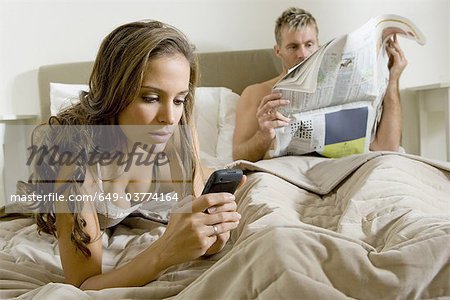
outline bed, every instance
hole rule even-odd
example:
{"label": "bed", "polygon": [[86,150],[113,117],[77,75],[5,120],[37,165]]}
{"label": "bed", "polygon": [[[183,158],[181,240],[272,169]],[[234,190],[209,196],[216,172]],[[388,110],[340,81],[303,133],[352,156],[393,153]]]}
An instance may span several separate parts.
{"label": "bed", "polygon": [[[233,231],[229,242],[223,251],[213,256],[170,267],[154,281],[142,287],[105,289],[100,291],[83,291],[64,283],[56,239],[46,234],[39,236],[32,218],[15,218],[2,220],[0,230],[0,298],[128,299],[157,299],[162,298],[185,299],[350,299],[433,299],[450,297],[450,164],[413,155],[388,152],[377,152],[334,159],[311,156],[289,156],[252,163],[244,161],[230,162],[230,133],[233,117],[233,106],[226,101],[234,102],[245,86],[271,78],[277,74],[279,67],[271,49],[200,54],[201,77],[200,86],[201,107],[215,107],[217,116],[211,120],[202,120],[200,112],[196,124],[213,124],[217,139],[201,141],[203,163],[218,168],[226,164],[246,170],[248,181],[236,194],[238,209],[242,216],[239,227]],[[103,235],[104,255],[103,268],[107,270],[124,263],[162,234],[163,226],[142,218],[129,218]],[[50,114],[50,82],[69,84],[86,84],[91,62],[41,67],[39,71],[41,105],[44,118]],[[208,132],[200,132],[200,139]]]}

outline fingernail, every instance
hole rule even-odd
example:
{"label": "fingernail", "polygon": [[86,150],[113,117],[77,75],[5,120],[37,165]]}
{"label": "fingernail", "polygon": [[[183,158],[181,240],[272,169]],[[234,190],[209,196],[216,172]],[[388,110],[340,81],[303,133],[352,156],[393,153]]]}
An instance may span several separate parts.
{"label": "fingernail", "polygon": [[229,200],[234,201],[235,199],[235,198],[234,194],[229,194],[228,197]]}
{"label": "fingernail", "polygon": [[213,207],[208,208],[208,213],[212,213],[217,210],[217,208],[213,206]]}

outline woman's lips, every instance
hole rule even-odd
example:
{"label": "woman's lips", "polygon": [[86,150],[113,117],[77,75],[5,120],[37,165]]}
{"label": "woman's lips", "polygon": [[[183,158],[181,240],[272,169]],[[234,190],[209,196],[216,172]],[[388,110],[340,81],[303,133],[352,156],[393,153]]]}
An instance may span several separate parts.
{"label": "woman's lips", "polygon": [[171,134],[171,132],[167,131],[152,131],[148,133],[152,139],[156,142],[165,142],[170,138]]}
{"label": "woman's lips", "polygon": [[167,131],[153,131],[149,132],[150,135],[154,135],[161,136],[170,135],[171,133]]}

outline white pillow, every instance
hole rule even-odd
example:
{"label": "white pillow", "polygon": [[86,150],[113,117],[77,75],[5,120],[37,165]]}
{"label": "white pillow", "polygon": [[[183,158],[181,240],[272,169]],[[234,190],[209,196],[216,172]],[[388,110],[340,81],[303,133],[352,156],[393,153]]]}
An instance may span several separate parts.
{"label": "white pillow", "polygon": [[219,133],[217,142],[216,153],[216,157],[225,160],[229,162],[233,162],[232,155],[232,142],[235,125],[236,113],[236,107],[240,96],[229,89],[222,88],[221,93],[219,112]]}
{"label": "white pillow", "polygon": [[194,115],[200,148],[204,152],[209,156],[216,157],[216,150],[219,131],[219,107],[221,91],[220,88],[216,88],[198,87],[195,92],[195,102]]}
{"label": "white pillow", "polygon": [[[196,96],[194,114],[200,147],[200,158],[205,161],[207,166],[218,168],[232,161],[232,138],[235,125],[235,111],[239,95],[235,93],[230,89],[222,87],[198,87],[196,90]],[[51,114],[55,115],[62,109],[79,101],[79,93],[83,90],[88,91],[88,85],[80,84],[72,84],[50,83],[50,90]]]}
{"label": "white pillow", "polygon": [[87,91],[89,90],[88,85],[82,84],[70,84],[54,83],[50,83],[50,104],[51,116],[56,115],[60,111],[65,108],[79,101],[79,95],[82,90]]}
{"label": "white pillow", "polygon": [[239,98],[238,94],[234,93],[231,89],[223,87],[198,87],[196,91],[195,112],[194,112],[200,147],[200,158],[205,166],[216,169],[221,167],[233,161],[232,156],[232,140],[235,124],[235,114],[237,102]]}

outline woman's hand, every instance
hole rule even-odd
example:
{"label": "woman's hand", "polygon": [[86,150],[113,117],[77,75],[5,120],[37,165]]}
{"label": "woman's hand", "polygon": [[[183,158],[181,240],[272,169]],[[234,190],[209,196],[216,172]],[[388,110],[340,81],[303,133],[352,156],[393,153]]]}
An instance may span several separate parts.
{"label": "woman's hand", "polygon": [[[217,224],[215,229],[217,238],[213,245],[206,251],[205,255],[212,255],[222,250],[225,245],[230,237],[230,230],[226,230],[221,224]],[[224,212],[235,212],[237,208],[237,205],[235,201],[218,206],[213,206],[207,209],[208,214],[216,214]],[[236,224],[231,224],[237,226],[232,228],[233,229],[237,227],[239,220]]]}
{"label": "woman's hand", "polygon": [[229,237],[229,231],[237,227],[240,218],[240,214],[236,212],[236,205],[234,201],[234,195],[227,193],[213,193],[200,196],[199,198],[189,197],[184,199],[172,210],[169,223],[165,232],[157,242],[162,245],[164,250],[161,254],[161,259],[166,261],[164,264],[168,266],[195,259],[203,255],[215,253],[222,249]]}
{"label": "woman's hand", "polygon": [[[217,253],[223,249],[230,237],[230,231],[226,231],[217,235],[217,239],[215,243],[209,248],[205,254],[206,255],[212,255]],[[231,202],[233,203],[227,203],[223,205],[219,206],[213,206],[207,209],[208,214],[214,214],[226,211],[236,211],[237,207],[237,205],[235,201]],[[239,184],[238,188],[239,188],[246,183],[247,177],[248,176],[244,175],[243,176],[240,183]],[[217,228],[219,232],[219,228],[217,227]]]}

